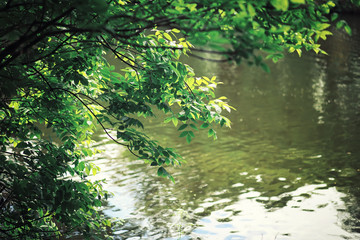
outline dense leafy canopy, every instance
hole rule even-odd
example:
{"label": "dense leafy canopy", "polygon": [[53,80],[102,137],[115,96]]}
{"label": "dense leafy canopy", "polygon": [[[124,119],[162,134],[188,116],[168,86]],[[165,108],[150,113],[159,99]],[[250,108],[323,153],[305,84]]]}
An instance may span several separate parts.
{"label": "dense leafy canopy", "polygon": [[[331,33],[328,29],[332,21],[350,33],[349,27],[330,10],[336,5],[331,1],[295,0],[239,0],[235,1],[183,0],[83,0],[79,1],[63,0],[6,0],[0,2],[0,177],[0,237],[8,239],[32,239],[49,238],[74,232],[95,238],[95,231],[103,240],[112,223],[98,215],[97,207],[101,207],[101,198],[107,198],[108,193],[102,189],[101,181],[91,182],[86,177],[97,172],[99,168],[83,160],[97,151],[90,148],[91,137],[96,127],[102,129],[109,137],[152,166],[158,166],[157,175],[172,178],[164,166],[181,164],[181,157],[172,149],[163,147],[143,133],[142,118],[154,116],[154,109],[159,109],[168,115],[164,120],[178,127],[179,133],[189,144],[197,132],[205,131],[209,137],[217,138],[213,125],[230,126],[230,121],[222,115],[222,110],[231,111],[225,97],[216,98],[214,92],[219,83],[216,78],[196,77],[192,68],[180,61],[180,56],[187,55],[203,58],[202,52],[210,54],[210,60],[242,62],[258,65],[268,70],[257,50],[262,50],[275,62],[282,57],[284,50],[301,54],[305,49],[323,53],[317,40],[327,38]],[[106,60],[109,54],[114,55],[124,68],[117,72]]]}

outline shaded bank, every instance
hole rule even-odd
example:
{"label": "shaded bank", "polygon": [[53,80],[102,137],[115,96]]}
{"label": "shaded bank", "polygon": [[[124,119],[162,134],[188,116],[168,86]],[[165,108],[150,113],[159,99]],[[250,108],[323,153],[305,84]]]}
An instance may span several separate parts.
{"label": "shaded bank", "polygon": [[336,0],[336,8],[333,10],[335,11],[342,14],[351,13],[359,13],[360,11],[360,1],[356,0],[352,1],[352,2],[345,0]]}

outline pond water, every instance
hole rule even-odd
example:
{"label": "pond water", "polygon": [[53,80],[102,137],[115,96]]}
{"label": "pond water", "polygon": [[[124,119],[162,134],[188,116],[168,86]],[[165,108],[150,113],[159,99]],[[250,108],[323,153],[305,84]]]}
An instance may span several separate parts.
{"label": "pond water", "polygon": [[239,66],[200,61],[193,59],[188,60],[198,75],[217,76],[225,85],[219,85],[216,96],[226,96],[237,110],[228,115],[233,124],[231,129],[218,129],[218,141],[208,139],[205,131],[188,144],[171,125],[161,124],[161,118],[148,120],[146,131],[166,146],[176,148],[187,162],[184,166],[167,169],[175,176],[176,183],[156,176],[156,168],[146,165],[101,134],[97,136],[97,148],[105,150],[93,160],[103,171],[96,177],[108,179],[106,188],[115,195],[107,201],[103,212],[110,217],[119,217],[125,220],[124,226],[114,231],[114,239],[219,239],[234,240],[341,239],[360,239],[360,32],[359,17],[349,15],[348,20],[354,31],[351,38],[338,30],[323,46],[330,56],[306,54],[300,58],[296,55],[288,55],[276,64],[269,63],[272,74],[267,74],[257,67]]}

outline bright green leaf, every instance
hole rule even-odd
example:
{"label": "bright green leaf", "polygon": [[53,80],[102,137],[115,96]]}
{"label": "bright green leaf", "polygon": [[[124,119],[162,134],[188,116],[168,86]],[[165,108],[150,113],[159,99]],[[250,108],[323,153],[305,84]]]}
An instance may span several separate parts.
{"label": "bright green leaf", "polygon": [[173,117],[171,118],[174,125],[175,126],[179,125],[178,124],[178,119],[175,117]]}
{"label": "bright green leaf", "polygon": [[170,35],[168,33],[164,32],[163,34],[165,38],[169,40],[170,41],[172,41],[172,39]]}
{"label": "bright green leaf", "polygon": [[275,7],[275,9],[282,11],[286,11],[288,9],[289,5],[289,4],[288,0],[271,0],[271,4]]}

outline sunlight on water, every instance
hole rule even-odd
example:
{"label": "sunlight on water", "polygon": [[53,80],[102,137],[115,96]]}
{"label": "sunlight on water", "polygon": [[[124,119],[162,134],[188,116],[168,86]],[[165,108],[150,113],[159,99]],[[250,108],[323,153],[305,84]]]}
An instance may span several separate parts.
{"label": "sunlight on water", "polygon": [[[260,199],[251,194],[250,196],[246,194],[240,195],[238,201],[220,210],[212,212],[210,216],[206,216],[198,221],[199,227],[193,230],[194,236],[198,236],[204,239],[247,239],[251,240],[264,239],[295,239],[335,239],[352,236],[338,226],[339,221],[336,213],[338,208],[343,208],[344,204],[341,200],[342,194],[337,192],[335,188],[317,190],[318,187],[325,187],[321,185],[308,185],[300,188],[293,192],[286,193],[292,198],[285,207],[277,209],[268,210],[264,208]],[[311,232],[311,238],[309,238],[309,232]],[[308,193],[312,196],[307,198]]]}
{"label": "sunlight on water", "polygon": [[[104,135],[98,134],[97,147],[104,151],[91,159],[102,168],[96,179],[107,178],[106,188],[115,194],[106,203],[103,211],[107,216],[124,218],[125,224],[113,232],[115,239],[234,239],[258,240],[349,239],[360,239],[360,44],[359,24],[353,26],[354,37],[350,38],[338,31],[324,47],[330,56],[318,56],[306,53],[302,58],[290,55],[275,65],[270,63],[272,74],[267,74],[254,67],[207,63],[190,59],[198,75],[215,75],[224,83],[217,91],[217,96],[226,96],[237,110],[228,115],[233,123],[232,129],[218,129],[219,140],[214,142],[208,139],[205,132],[199,133],[189,146],[174,128],[155,119],[147,120],[147,133],[168,147],[176,148],[187,162],[181,168],[168,168],[175,178],[176,184],[156,176],[156,168],[148,166],[111,141]],[[355,18],[349,22],[355,24],[359,18]]]}

